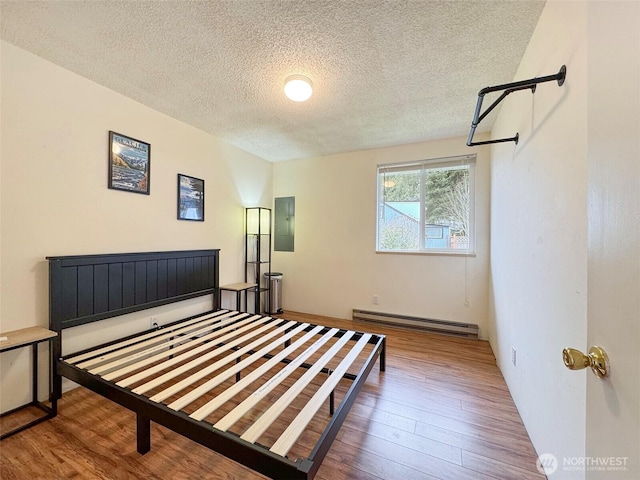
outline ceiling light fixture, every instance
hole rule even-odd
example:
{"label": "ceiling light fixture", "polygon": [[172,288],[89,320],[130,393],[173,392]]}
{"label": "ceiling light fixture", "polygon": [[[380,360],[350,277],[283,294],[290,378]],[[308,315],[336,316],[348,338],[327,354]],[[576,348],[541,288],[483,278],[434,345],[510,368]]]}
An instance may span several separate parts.
{"label": "ceiling light fixture", "polygon": [[302,75],[291,75],[286,78],[285,81],[284,91],[286,96],[290,99],[297,102],[305,101],[311,97],[312,93],[312,83],[310,79]]}

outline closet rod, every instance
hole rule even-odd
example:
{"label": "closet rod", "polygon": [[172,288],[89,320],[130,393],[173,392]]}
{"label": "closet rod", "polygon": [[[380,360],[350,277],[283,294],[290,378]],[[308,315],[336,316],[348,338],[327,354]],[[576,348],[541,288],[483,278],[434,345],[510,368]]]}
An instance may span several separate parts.
{"label": "closet rod", "polygon": [[[518,133],[513,137],[477,142],[473,142],[473,138],[477,125],[508,95],[516,91],[530,89],[534,94],[536,89],[537,84],[557,80],[558,86],[562,86],[566,77],[566,67],[564,64],[557,74],[520,81],[491,87],[487,87],[480,90],[468,140],[466,146],[473,146],[514,141],[517,145],[519,138]],[[481,109],[483,101],[485,95],[496,91],[504,91],[498,99],[481,114]]]}

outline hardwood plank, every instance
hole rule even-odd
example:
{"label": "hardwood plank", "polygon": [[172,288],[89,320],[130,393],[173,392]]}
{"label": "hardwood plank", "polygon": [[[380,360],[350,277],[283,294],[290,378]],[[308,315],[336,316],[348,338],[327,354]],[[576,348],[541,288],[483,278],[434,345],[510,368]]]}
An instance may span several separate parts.
{"label": "hardwood plank", "polygon": [[485,457],[468,452],[463,452],[463,463],[465,467],[472,470],[490,475],[500,475],[500,478],[512,480],[541,480],[546,479],[546,476],[536,471],[527,470],[509,464]]}
{"label": "hardwood plank", "polygon": [[434,406],[427,403],[419,404],[419,398],[404,398],[400,395],[390,400],[382,399],[378,401],[377,407],[384,410],[399,412],[422,423],[445,427],[462,433],[472,427],[479,431],[490,431],[508,432],[512,438],[530,440],[521,422],[513,422],[510,417],[501,419],[501,424],[497,427],[495,419],[484,414],[477,414],[460,409],[445,409],[438,405]]}
{"label": "hardwood plank", "polygon": [[[0,417],[0,434],[4,434],[12,430],[28,423],[42,417],[44,413],[38,408],[32,405],[23,408],[8,415]],[[1,453],[1,446],[0,451]]]}
{"label": "hardwood plank", "polygon": [[363,403],[356,401],[350,411],[350,418],[355,424],[356,418],[365,418],[390,427],[410,433],[414,433],[416,428],[417,422],[414,420],[400,415],[394,412],[389,412],[379,409],[377,409],[373,406],[368,406]]}
{"label": "hardwood plank", "polygon": [[481,426],[462,420],[456,420],[451,418],[438,415],[427,414],[422,417],[422,421],[418,421],[416,428],[416,434],[430,438],[429,429],[433,426],[470,436],[477,439],[497,444],[504,447],[515,446],[518,448],[525,448],[531,443],[524,429],[500,428],[507,423],[489,426]]}
{"label": "hardwood plank", "polygon": [[[454,398],[449,405],[435,400],[436,396],[434,393],[423,395],[424,392],[418,384],[405,385],[394,384],[387,388],[382,388],[375,391],[371,391],[371,396],[363,398],[362,403],[368,398],[368,404],[372,406],[376,404],[381,409],[385,411],[394,412],[399,405],[410,407],[428,412],[449,416],[456,418],[463,412],[461,406]],[[447,399],[446,395],[441,398]]]}
{"label": "hardwood plank", "polygon": [[460,480],[487,480],[492,477],[481,473],[427,454],[421,454],[414,449],[396,443],[390,439],[384,439],[371,435],[363,436],[360,431],[352,429],[347,425],[342,425],[340,441],[359,448],[387,460],[424,474],[443,479]]}
{"label": "hardwood plank", "polygon": [[349,427],[359,430],[364,434],[388,440],[400,445],[417,451],[458,465],[462,465],[462,453],[461,449],[445,441],[432,440],[414,433],[381,423],[376,421],[377,416],[361,416],[356,412],[352,411],[349,416]]}
{"label": "hardwood plank", "polygon": [[516,408],[501,408],[500,405],[493,402],[493,408],[489,409],[487,407],[487,402],[481,403],[466,400],[462,402],[462,410],[478,416],[482,416],[496,420],[504,421],[507,420],[517,424],[522,425],[522,421]]}
{"label": "hardwood plank", "polygon": [[[330,462],[334,465],[357,465],[357,471],[360,470],[366,474],[364,478],[380,478],[386,480],[438,480],[438,476],[432,476],[420,471],[406,466],[395,461],[359,448],[356,446],[336,440],[325,462],[326,463]],[[325,478],[332,479],[337,467],[328,468],[323,465],[318,473]],[[330,475],[325,474],[324,471],[331,471]]]}
{"label": "hardwood plank", "polygon": [[432,425],[427,428],[420,430],[419,436],[448,444],[459,448],[463,451],[474,453],[478,455],[497,460],[518,467],[535,471],[535,463],[536,455],[534,450],[530,444],[502,445],[490,441],[490,438],[486,440],[467,435],[443,428],[436,427]]}
{"label": "hardwood plank", "polygon": [[[381,472],[376,470],[375,474],[367,472],[359,468],[353,466],[355,457],[356,456],[351,456],[352,462],[342,462],[332,459],[335,467],[330,469],[326,469],[321,468],[316,475],[315,480],[386,480],[377,475]],[[325,470],[329,472],[325,476]],[[328,457],[332,457],[330,453]],[[347,456],[344,454],[343,458]]]}

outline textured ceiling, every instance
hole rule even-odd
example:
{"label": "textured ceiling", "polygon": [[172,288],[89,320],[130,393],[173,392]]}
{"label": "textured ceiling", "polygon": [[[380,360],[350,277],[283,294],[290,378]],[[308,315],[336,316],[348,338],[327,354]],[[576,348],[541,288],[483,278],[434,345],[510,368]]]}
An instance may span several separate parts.
{"label": "textured ceiling", "polygon": [[[9,42],[175,118],[199,128],[269,161],[280,161],[468,134],[479,89],[512,80],[545,2],[541,1],[328,0],[134,1],[1,1],[1,37]],[[290,74],[303,74],[313,80],[314,92],[309,102],[295,103],[283,96],[283,81]],[[491,121],[489,117],[477,131],[488,131]]]}

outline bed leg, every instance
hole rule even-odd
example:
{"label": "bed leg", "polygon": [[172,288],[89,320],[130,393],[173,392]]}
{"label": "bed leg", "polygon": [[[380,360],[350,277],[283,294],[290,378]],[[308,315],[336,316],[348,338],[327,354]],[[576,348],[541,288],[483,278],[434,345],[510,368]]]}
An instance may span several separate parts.
{"label": "bed leg", "polygon": [[53,412],[52,415],[57,417],[57,401],[61,399],[62,395],[62,377],[57,372],[57,364],[58,360],[61,356],[61,332],[59,332],[57,337],[55,337],[50,346],[49,371],[50,398],[51,406]]}
{"label": "bed leg", "polygon": [[137,450],[139,454],[144,455],[150,451],[150,419],[138,412],[136,415],[137,441]]}
{"label": "bed leg", "polygon": [[380,371],[383,372],[386,370],[386,337],[384,337],[382,343],[382,348],[380,354]]}
{"label": "bed leg", "polygon": [[329,412],[331,416],[333,416],[335,409],[335,399],[334,390],[332,390],[330,394],[329,401]]}
{"label": "bed leg", "polygon": [[[55,363],[54,366],[50,368],[49,377],[49,399],[51,406],[51,416],[56,418],[58,411],[58,401],[61,397],[61,377],[55,373]],[[51,357],[49,361],[54,361]],[[59,397],[57,392],[60,392]]]}
{"label": "bed leg", "polygon": [[[330,416],[333,416],[335,409],[335,389],[330,392],[329,399],[329,410]],[[331,369],[327,369],[327,376],[330,377],[333,372]]]}

